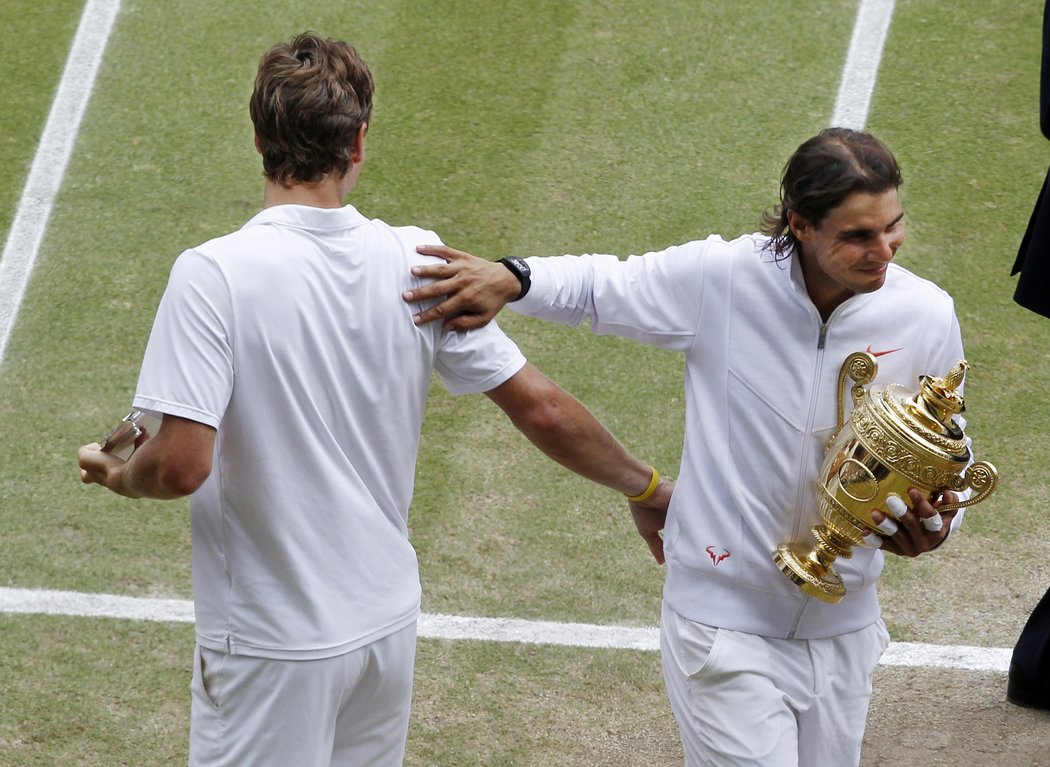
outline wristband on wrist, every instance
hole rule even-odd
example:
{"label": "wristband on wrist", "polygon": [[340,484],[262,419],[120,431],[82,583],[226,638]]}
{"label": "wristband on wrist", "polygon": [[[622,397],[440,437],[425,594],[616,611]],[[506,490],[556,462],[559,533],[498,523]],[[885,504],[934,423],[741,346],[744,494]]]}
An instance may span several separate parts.
{"label": "wristband on wrist", "polygon": [[499,259],[498,263],[501,263],[515,275],[521,284],[521,289],[514,301],[522,300],[528,292],[531,286],[531,270],[528,264],[521,258],[512,256]]}
{"label": "wristband on wrist", "polygon": [[660,477],[656,467],[651,467],[652,471],[651,479],[649,485],[641,494],[633,496],[625,494],[629,502],[641,502],[649,499],[655,492],[659,484]]}

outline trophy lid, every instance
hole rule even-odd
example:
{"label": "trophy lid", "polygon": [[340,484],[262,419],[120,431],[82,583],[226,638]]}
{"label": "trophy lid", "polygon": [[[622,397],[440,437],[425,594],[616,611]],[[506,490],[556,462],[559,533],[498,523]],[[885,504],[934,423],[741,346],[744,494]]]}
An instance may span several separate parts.
{"label": "trophy lid", "polygon": [[889,432],[894,432],[906,442],[922,449],[928,457],[953,462],[967,462],[971,455],[962,429],[955,417],[965,411],[964,400],[959,390],[969,366],[965,360],[961,360],[942,378],[922,375],[918,392],[910,393],[899,385],[886,386],[871,399],[873,413]]}
{"label": "trophy lid", "polygon": [[964,399],[957,390],[964,380],[965,373],[969,366],[966,360],[960,360],[943,379],[924,375],[920,377],[920,392],[916,395],[914,404],[935,416],[938,421],[946,427],[954,423],[953,416],[965,411]]}

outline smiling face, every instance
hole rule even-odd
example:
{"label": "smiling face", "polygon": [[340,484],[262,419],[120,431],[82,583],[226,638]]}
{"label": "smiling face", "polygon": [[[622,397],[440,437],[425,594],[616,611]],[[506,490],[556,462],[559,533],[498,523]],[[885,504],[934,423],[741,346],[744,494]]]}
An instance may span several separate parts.
{"label": "smiling face", "polygon": [[880,194],[857,192],[850,195],[815,225],[792,210],[787,213],[789,225],[801,248],[801,264],[807,290],[813,303],[825,320],[838,305],[853,295],[875,291],[884,285],[888,266],[904,239],[903,212],[897,190],[891,189]]}

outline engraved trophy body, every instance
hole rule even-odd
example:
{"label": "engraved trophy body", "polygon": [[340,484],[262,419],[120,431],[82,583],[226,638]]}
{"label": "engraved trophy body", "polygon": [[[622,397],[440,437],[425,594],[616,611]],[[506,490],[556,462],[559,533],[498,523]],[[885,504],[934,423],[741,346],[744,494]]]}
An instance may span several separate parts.
{"label": "engraved trophy body", "polygon": [[[929,492],[973,490],[973,495],[965,501],[942,504],[940,512],[977,504],[993,492],[999,479],[995,467],[985,461],[970,463],[972,457],[964,433],[955,417],[964,411],[963,399],[957,388],[962,384],[968,364],[961,360],[943,379],[922,375],[918,392],[910,393],[899,385],[863,387],[877,376],[876,357],[864,351],[848,355],[840,371],[838,386],[838,429],[829,444],[817,487],[821,523],[810,531],[817,542],[808,546],[799,542],[780,543],[773,558],[784,574],[807,593],[827,602],[837,602],[847,593],[832,563],[839,557],[849,558],[865,533],[877,530],[870,514],[876,509],[886,510],[886,499],[895,495],[908,505],[908,487],[915,487]],[[854,404],[848,423],[844,423],[844,399],[847,376],[855,382],[850,391]]]}

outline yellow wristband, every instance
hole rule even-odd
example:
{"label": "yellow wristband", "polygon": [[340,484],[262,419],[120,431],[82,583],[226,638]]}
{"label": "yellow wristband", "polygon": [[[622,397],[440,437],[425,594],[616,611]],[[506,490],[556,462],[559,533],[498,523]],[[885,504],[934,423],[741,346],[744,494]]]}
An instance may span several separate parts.
{"label": "yellow wristband", "polygon": [[652,467],[652,476],[649,484],[645,490],[640,494],[635,496],[631,496],[626,494],[628,501],[635,502],[641,502],[650,498],[655,492],[658,486],[660,478],[658,471],[655,467]]}

